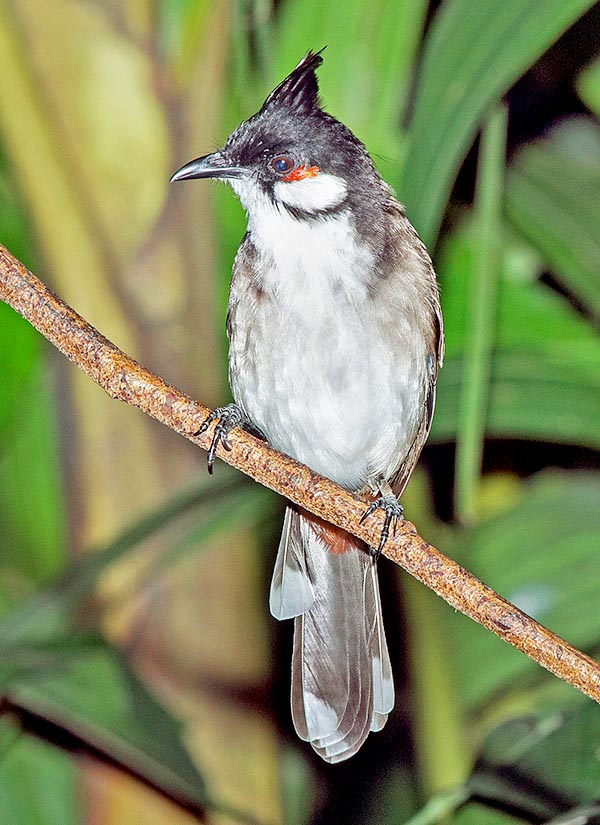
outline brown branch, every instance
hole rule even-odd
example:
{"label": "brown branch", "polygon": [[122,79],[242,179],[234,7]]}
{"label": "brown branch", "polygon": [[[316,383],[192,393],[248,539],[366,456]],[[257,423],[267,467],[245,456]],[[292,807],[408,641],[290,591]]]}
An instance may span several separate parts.
{"label": "brown branch", "polygon": [[[126,355],[85,321],[48,289],[4,248],[0,245],[0,299],[8,303],[111,396],[137,407],[206,450],[211,443],[212,427],[200,437],[192,436],[209,412],[207,408],[170,386]],[[600,703],[600,665],[539,624],[426,542],[409,522],[404,522],[386,545],[384,554],[453,606],[520,650],[554,674]],[[219,457],[259,482],[326,520],[377,546],[384,515],[378,512],[364,524],[358,523],[366,505],[364,500],[277,451],[245,432],[236,429],[231,440],[231,451],[218,450]]]}

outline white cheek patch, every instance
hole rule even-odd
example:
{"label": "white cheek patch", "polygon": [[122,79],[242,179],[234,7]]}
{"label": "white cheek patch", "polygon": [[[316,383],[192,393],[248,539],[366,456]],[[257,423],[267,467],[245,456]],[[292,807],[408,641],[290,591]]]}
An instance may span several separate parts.
{"label": "white cheek patch", "polygon": [[308,213],[329,210],[341,204],[346,195],[347,189],[346,182],[341,178],[334,175],[319,172],[315,177],[309,176],[297,181],[278,181],[274,187],[275,198],[286,205]]}

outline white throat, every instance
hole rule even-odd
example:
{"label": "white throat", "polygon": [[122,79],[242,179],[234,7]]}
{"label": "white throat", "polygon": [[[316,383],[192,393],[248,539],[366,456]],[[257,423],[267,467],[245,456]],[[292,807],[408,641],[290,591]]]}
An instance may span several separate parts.
{"label": "white throat", "polygon": [[[346,294],[354,303],[367,297],[367,285],[374,261],[372,250],[358,241],[348,209],[338,213],[310,218],[294,217],[282,202],[272,201],[253,179],[230,181],[248,215],[248,230],[261,262],[257,269],[258,287],[283,299],[313,305],[331,294],[340,298]],[[305,213],[308,198],[316,204],[318,194],[319,205],[314,211],[324,208],[324,196],[328,195],[330,204],[337,205],[345,196],[345,182],[343,194],[335,176],[322,175],[316,178],[287,183],[282,181],[276,184],[276,196],[280,196],[277,187],[284,187],[285,203],[290,206],[299,206]],[[321,176],[325,182],[316,184]],[[299,194],[301,186],[306,188]]]}

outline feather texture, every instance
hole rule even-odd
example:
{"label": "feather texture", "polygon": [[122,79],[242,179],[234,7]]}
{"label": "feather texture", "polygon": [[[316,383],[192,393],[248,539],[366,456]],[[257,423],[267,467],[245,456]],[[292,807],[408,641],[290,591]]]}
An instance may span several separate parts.
{"label": "feather texture", "polygon": [[310,609],[315,599],[311,573],[308,567],[309,554],[305,552],[304,545],[310,538],[306,529],[304,540],[301,531],[301,520],[298,513],[292,507],[288,506],[285,513],[283,529],[272,579],[270,593],[270,612],[278,620],[296,617]]}
{"label": "feather texture", "polygon": [[[248,232],[236,256],[228,306],[229,370],[233,398],[270,444],[350,490],[361,491],[383,478],[399,497],[407,483],[425,441],[431,420],[437,371],[443,355],[443,331],[435,274],[426,250],[388,186],[380,178],[363,144],[341,123],[320,108],[316,71],[323,58],[310,52],[267,98],[260,111],[233,131],[219,154],[229,171],[225,176],[248,214]],[[356,752],[370,731],[381,730],[395,701],[390,663],[383,627],[376,566],[366,547],[352,537],[290,506],[287,511],[270,594],[271,612],[278,618],[295,617],[291,707],[297,732],[328,762],[342,761]],[[311,176],[281,176],[278,160],[315,171]]]}
{"label": "feather texture", "polygon": [[[279,554],[290,558],[292,541],[299,535],[306,562],[293,561],[295,570],[310,571],[310,579],[303,588],[314,593],[314,603],[295,620],[292,672],[292,715],[298,736],[310,743],[317,753],[328,762],[339,762],[357,751],[371,730],[380,730],[393,704],[393,687],[390,663],[383,627],[375,561],[364,545],[351,536],[331,528],[308,514],[295,512],[289,507]],[[273,581],[281,581],[279,557]],[[275,591],[282,592],[278,583]]]}
{"label": "feather texture", "polygon": [[263,110],[273,105],[287,107],[298,112],[310,113],[319,107],[318,94],[318,83],[315,70],[322,64],[321,50],[316,53],[309,51],[290,74],[269,94],[263,105]]}

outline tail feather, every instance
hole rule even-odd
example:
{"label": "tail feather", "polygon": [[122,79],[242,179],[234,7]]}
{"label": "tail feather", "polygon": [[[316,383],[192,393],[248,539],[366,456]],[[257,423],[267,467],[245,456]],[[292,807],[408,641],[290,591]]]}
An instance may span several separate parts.
{"label": "tail feather", "polygon": [[[393,687],[389,657],[383,627],[375,562],[357,539],[305,513],[288,508],[271,590],[271,609],[274,615],[289,614],[290,606],[305,608],[296,614],[292,668],[292,716],[298,736],[310,743],[317,753],[329,763],[345,760],[358,750],[371,730],[381,730],[393,705]],[[300,596],[289,592],[299,584]]]}
{"label": "tail feather", "polygon": [[333,764],[347,759],[358,751],[366,739],[370,731],[369,716],[364,714],[358,716],[353,727],[346,737],[338,741],[324,747],[320,747],[319,742],[312,742],[311,744],[316,753],[326,761]]}
{"label": "tail feather", "polygon": [[334,640],[322,634],[311,618],[312,610],[305,615],[295,618],[294,647],[292,662],[292,717],[297,734],[301,739],[311,742],[327,736],[338,727],[344,716],[349,699],[349,693],[347,687],[349,680],[349,667],[343,671],[336,667],[335,654],[327,644]]}
{"label": "tail feather", "polygon": [[[365,588],[365,601],[369,633],[371,657],[373,668],[373,710],[376,715],[386,717],[393,708],[395,699],[393,677],[383,622],[376,563],[373,559],[371,564],[366,573],[370,580],[369,584]],[[384,719],[381,728],[386,723]]]}
{"label": "tail feather", "polygon": [[310,609],[314,603],[315,595],[312,583],[312,576],[307,564],[308,560],[304,548],[306,540],[302,535],[302,528],[300,516],[292,507],[288,506],[285,513],[283,528],[270,590],[270,610],[273,616],[280,620],[298,616]]}
{"label": "tail feather", "polygon": [[370,732],[377,732],[382,730],[386,723],[388,718],[388,714],[382,714],[374,712],[372,718],[370,728]]}
{"label": "tail feather", "polygon": [[[311,609],[295,619],[294,648],[292,666],[292,714],[298,734],[310,742],[328,737],[349,719],[354,720],[361,695],[361,669],[356,667],[354,651],[348,650],[348,636],[344,621],[354,596],[344,585],[344,558],[328,554],[320,537],[313,533],[305,545],[308,562],[314,576],[315,601]],[[330,592],[333,584],[337,590],[336,597]],[[343,577],[336,582],[336,573]]]}
{"label": "tail feather", "polygon": [[[313,747],[323,756],[332,756],[340,754],[357,744],[362,743],[368,733],[364,723],[369,717],[368,709],[374,697],[371,681],[365,677],[371,665],[371,658],[367,636],[366,644],[357,646],[356,658],[351,669],[354,683],[348,685],[350,697],[354,696],[354,701],[349,701],[344,716],[336,730],[328,736],[314,742]],[[361,548],[357,548],[359,561],[366,562],[362,577],[362,604],[366,605],[371,599],[367,591],[369,587],[369,568],[373,566],[366,554]]]}

